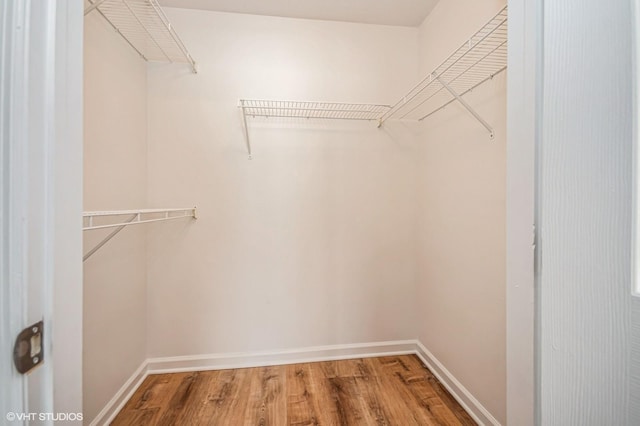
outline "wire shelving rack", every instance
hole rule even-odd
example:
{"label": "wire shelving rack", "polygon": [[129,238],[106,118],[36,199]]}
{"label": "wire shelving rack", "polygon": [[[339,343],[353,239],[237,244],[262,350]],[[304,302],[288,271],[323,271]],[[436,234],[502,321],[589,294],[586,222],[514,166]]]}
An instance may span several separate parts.
{"label": "wire shelving rack", "polygon": [[379,119],[380,115],[389,110],[390,106],[386,105],[364,104],[335,103],[323,102],[293,101],[257,100],[240,100],[240,106],[243,110],[245,115],[255,117],[270,117],[332,119],[374,121]]}
{"label": "wire shelving rack", "polygon": [[311,102],[303,101],[251,100],[245,99],[240,100],[246,145],[251,160],[251,147],[246,117],[271,117],[308,118],[377,121],[379,128],[390,120],[422,121],[456,101],[466,108],[487,130],[493,139],[494,135],[493,127],[462,97],[507,69],[508,9],[506,5],[480,29],[413,88],[393,106],[368,104]]}
{"label": "wire shelving rack", "polygon": [[507,66],[507,52],[508,12],[506,6],[500,11],[494,17],[404,96],[391,108],[380,117],[380,125],[391,119],[417,120],[421,121],[434,114],[453,102],[458,101],[486,128],[493,138],[493,129],[462,97],[483,83],[491,79],[496,75],[506,70]]}
{"label": "wire shelving rack", "polygon": [[247,124],[247,117],[271,117],[340,120],[373,121],[378,121],[381,116],[392,107],[388,105],[343,103],[327,102],[293,101],[241,99],[238,105],[242,112],[246,146],[251,160],[251,147]]}
{"label": "wire shelving rack", "polygon": [[88,0],[90,5],[85,8],[85,16],[94,10],[101,14],[137,53],[146,61],[151,61],[189,64],[193,72],[197,72],[196,63],[164,13],[156,0]]}

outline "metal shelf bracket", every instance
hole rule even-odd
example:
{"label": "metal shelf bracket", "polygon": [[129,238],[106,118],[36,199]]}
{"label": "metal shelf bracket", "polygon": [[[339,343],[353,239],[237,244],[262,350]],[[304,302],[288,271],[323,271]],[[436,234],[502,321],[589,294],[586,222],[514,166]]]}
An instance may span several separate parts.
{"label": "metal shelf bracket", "polygon": [[487,129],[489,131],[491,139],[494,139],[494,131],[487,121],[482,118],[476,110],[472,107],[453,89],[446,83],[437,76],[434,76],[435,79],[439,81],[446,90],[461,104]]}
{"label": "metal shelf bracket", "polygon": [[[88,231],[102,229],[115,228],[112,232],[105,237],[83,256],[83,262],[89,258],[109,241],[113,238],[127,226],[132,225],[157,222],[188,218],[197,219],[197,210],[194,206],[193,208],[177,209],[155,209],[93,212],[87,212],[83,213],[83,231]],[[118,218],[125,216],[127,218],[113,222],[108,221],[109,218]],[[95,223],[101,219],[107,219],[106,223]]]}
{"label": "metal shelf bracket", "polygon": [[246,146],[248,153],[248,159],[251,160],[252,158],[251,146],[250,141],[248,127],[247,125],[246,112],[245,100],[240,100],[239,102],[239,106],[241,110],[243,130],[246,144]]}

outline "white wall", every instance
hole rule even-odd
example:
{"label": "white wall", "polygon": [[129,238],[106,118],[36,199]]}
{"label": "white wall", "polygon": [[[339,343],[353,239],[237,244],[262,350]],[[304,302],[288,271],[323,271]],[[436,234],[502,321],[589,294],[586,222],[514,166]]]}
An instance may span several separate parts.
{"label": "white wall", "polygon": [[[147,157],[146,133],[147,77],[146,64],[109,25],[97,12],[85,17],[84,55],[84,210],[109,210],[142,208],[146,207]],[[87,422],[92,419],[146,358],[146,231],[143,226],[126,228],[84,263],[84,415]],[[84,245],[85,253],[113,229],[85,232]]]}
{"label": "white wall", "polygon": [[[506,72],[464,97],[495,129],[495,139],[491,140],[487,131],[460,105],[454,104],[425,120],[421,126],[418,180],[421,186],[418,194],[419,212],[418,333],[419,339],[433,354],[480,402],[501,424],[506,423],[506,326],[505,322],[506,158]],[[420,28],[421,69],[423,76],[431,71],[464,42],[504,6],[504,1],[486,1],[456,0],[439,2]]]}
{"label": "white wall", "polygon": [[640,300],[631,296],[631,254],[633,182],[632,103],[632,15],[629,2],[603,2],[591,0],[567,0],[562,2],[546,2],[544,13],[544,92],[539,177],[540,254],[539,309],[540,342],[539,423],[546,425],[640,425],[638,415],[638,356]]}
{"label": "white wall", "polygon": [[166,356],[261,350],[414,338],[416,334],[414,310],[415,276],[415,151],[406,142],[376,128],[375,123],[326,122],[291,120],[250,120],[249,129],[253,144],[254,160],[247,159],[237,102],[239,98],[345,101],[392,103],[417,77],[417,29],[276,18],[174,9],[167,9],[168,15],[199,64],[200,74],[191,75],[187,66],[150,65],[148,78],[149,148],[149,201],[151,206],[198,204],[200,216],[197,222],[164,224],[149,228],[149,355]]}

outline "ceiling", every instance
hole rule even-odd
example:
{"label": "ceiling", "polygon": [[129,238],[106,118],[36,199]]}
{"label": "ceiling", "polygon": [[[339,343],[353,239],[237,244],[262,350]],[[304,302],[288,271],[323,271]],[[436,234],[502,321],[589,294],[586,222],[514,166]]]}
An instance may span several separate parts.
{"label": "ceiling", "polygon": [[435,5],[438,0],[240,0],[159,0],[161,6],[239,13],[297,18],[338,21],[403,26],[419,26]]}

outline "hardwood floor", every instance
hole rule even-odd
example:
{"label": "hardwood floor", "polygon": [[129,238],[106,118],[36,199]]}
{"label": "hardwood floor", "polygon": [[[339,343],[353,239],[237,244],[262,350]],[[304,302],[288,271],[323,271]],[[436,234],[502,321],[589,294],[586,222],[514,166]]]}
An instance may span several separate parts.
{"label": "hardwood floor", "polygon": [[298,425],[472,425],[476,424],[415,355],[399,356],[242,369],[153,375],[148,377],[114,420],[112,425]]}

